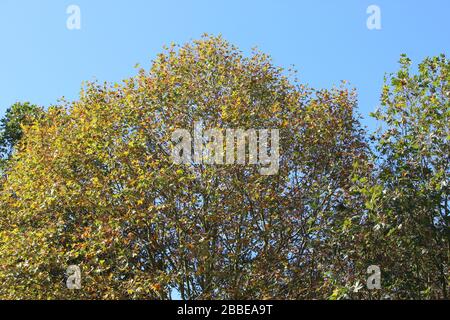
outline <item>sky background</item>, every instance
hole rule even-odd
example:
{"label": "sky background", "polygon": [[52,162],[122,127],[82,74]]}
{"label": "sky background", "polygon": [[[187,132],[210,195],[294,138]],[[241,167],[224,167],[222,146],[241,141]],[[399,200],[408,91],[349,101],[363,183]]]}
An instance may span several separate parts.
{"label": "sky background", "polygon": [[[287,67],[295,65],[301,81],[317,88],[329,88],[347,79],[359,93],[359,111],[364,118],[363,123],[372,130],[377,126],[368,114],[378,106],[384,73],[397,71],[400,53],[407,53],[415,64],[429,56],[450,52],[450,0],[271,0],[181,0],[177,1],[161,0],[0,0],[0,116],[13,102],[26,101],[45,106],[56,103],[62,95],[70,100],[77,99],[83,81],[96,79],[100,81],[117,82],[136,73],[134,66],[137,62],[146,69],[165,44],[173,42],[181,44],[201,37],[202,33],[219,34],[248,54],[254,46],[271,55],[276,65]],[[382,30],[370,30],[366,27],[367,7],[374,4],[381,8]],[[73,3],[81,8],[81,30],[67,30],[66,23],[68,16],[66,9]]]}

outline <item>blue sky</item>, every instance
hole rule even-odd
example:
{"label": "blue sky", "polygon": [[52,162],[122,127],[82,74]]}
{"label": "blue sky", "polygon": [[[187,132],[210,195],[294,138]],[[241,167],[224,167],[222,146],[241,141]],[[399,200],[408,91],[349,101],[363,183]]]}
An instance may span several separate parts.
{"label": "blue sky", "polygon": [[[450,1],[446,0],[280,0],[181,0],[177,1],[161,0],[0,0],[0,115],[15,101],[27,101],[46,106],[56,102],[61,96],[76,100],[83,80],[97,80],[115,82],[135,74],[134,64],[139,63],[146,68],[164,44],[181,43],[198,38],[204,33],[221,34],[248,54],[254,45],[272,56],[277,65],[288,67],[293,64],[299,72],[301,81],[315,87],[331,87],[346,79],[358,90],[360,100],[359,111],[366,118],[363,123],[373,129],[374,122],[367,119],[369,114],[378,104],[384,73],[396,71],[400,53],[407,53],[416,63],[428,56],[450,52]],[[381,8],[382,30],[370,30],[366,27],[367,7],[373,3]],[[81,8],[81,30],[68,30],[66,9],[73,3]]]}

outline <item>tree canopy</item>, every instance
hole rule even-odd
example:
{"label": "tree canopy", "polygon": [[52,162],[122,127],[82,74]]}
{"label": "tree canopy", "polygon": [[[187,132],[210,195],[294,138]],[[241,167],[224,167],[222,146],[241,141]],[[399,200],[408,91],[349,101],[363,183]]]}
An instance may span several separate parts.
{"label": "tree canopy", "polygon": [[[357,94],[345,84],[331,89],[314,89],[298,81],[294,71],[276,67],[268,55],[255,50],[249,58],[220,37],[205,37],[182,46],[173,45],[157,56],[149,70],[140,69],[137,75],[118,84],[87,83],[78,100],[52,107],[25,124],[5,169],[7,173],[0,187],[0,298],[53,299],[77,298],[100,299],[171,299],[175,292],[185,299],[303,299],[448,297],[449,220],[448,185],[450,63],[444,56],[427,59],[420,65],[418,74],[409,73],[410,61],[402,56],[400,72],[387,78],[382,97],[383,107],[374,115],[387,126],[380,134],[373,137],[373,149],[356,113]],[[175,164],[171,156],[171,134],[178,128],[192,130],[195,122],[201,121],[206,128],[280,129],[280,157],[278,175],[261,176],[258,166],[242,165]],[[379,265],[383,272],[383,289],[373,292],[363,288],[369,265]],[[67,290],[65,272],[68,265],[79,265],[82,273],[82,290]]]}

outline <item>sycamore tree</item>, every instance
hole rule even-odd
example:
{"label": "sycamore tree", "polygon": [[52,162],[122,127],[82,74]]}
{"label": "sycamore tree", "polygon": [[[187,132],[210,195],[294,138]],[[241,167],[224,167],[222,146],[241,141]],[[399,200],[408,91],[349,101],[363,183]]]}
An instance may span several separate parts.
{"label": "sycamore tree", "polygon": [[[0,147],[4,161],[0,197],[0,298],[21,299],[170,299],[176,296],[186,299],[315,299],[449,298],[449,160],[450,64],[445,56],[426,59],[412,72],[410,59],[403,55],[399,72],[387,77],[382,94],[382,107],[374,115],[383,125],[382,130],[373,136],[371,149],[356,113],[357,93],[345,85],[327,90],[315,90],[297,81],[294,71],[276,67],[267,55],[256,50],[248,57],[220,37],[205,37],[182,46],[172,45],[157,56],[149,70],[140,70],[135,76],[117,84],[88,83],[82,90],[79,100],[49,107],[46,111],[28,104],[13,106],[0,125]],[[260,174],[263,164],[212,164],[192,160],[181,164],[173,159],[174,133],[181,129],[194,134],[196,123],[225,135],[227,129],[279,130],[279,156],[276,173],[269,175]],[[379,266],[382,273],[381,290],[366,289],[367,267]],[[81,268],[81,290],[68,290],[66,270],[71,264]],[[206,148],[212,141],[203,136],[200,143]],[[185,149],[195,154],[195,142]],[[267,146],[274,153],[274,143],[272,139]],[[250,160],[251,150],[246,148],[246,160]]]}
{"label": "sycamore tree", "polygon": [[377,166],[371,182],[366,179],[355,179],[355,189],[362,185],[362,192],[366,198],[365,228],[362,233],[365,245],[361,259],[380,266],[383,271],[383,293],[386,297],[401,299],[421,299],[425,298],[442,299],[449,299],[450,217],[449,178],[450,170],[450,61],[442,55],[425,59],[418,67],[417,73],[412,70],[410,61],[405,55],[400,59],[400,71],[387,77],[382,94],[382,107],[373,115],[383,123],[382,131],[374,137],[376,150]]}
{"label": "sycamore tree", "polygon": [[[90,83],[84,88],[78,101],[49,108],[41,119],[27,126],[8,168],[8,174],[0,195],[0,298],[170,299],[175,293],[185,299],[231,298],[239,299],[260,298],[329,298],[339,285],[352,286],[365,269],[357,268],[353,260],[357,251],[346,235],[352,224],[357,224],[364,204],[352,187],[352,177],[367,173],[367,146],[355,112],[357,94],[344,85],[330,90],[314,90],[300,83],[282,69],[275,66],[267,55],[256,51],[248,58],[221,37],[206,37],[183,46],[172,46],[156,57],[149,71],[141,70],[137,75],[116,85]],[[263,176],[258,165],[237,165],[175,164],[171,155],[171,136],[175,129],[191,129],[199,120],[207,128],[278,129],[280,133],[279,169],[276,175]],[[65,288],[66,269],[70,265],[80,266],[82,276],[82,290],[72,291]]]}

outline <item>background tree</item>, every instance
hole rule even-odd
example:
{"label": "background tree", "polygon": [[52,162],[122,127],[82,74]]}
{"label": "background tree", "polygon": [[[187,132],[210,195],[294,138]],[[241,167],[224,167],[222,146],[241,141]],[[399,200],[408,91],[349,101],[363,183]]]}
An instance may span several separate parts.
{"label": "background tree", "polygon": [[4,117],[0,121],[0,170],[2,170],[6,164],[7,160],[11,157],[12,152],[17,144],[23,136],[23,131],[22,127],[33,123],[38,117],[42,115],[43,109],[26,101],[25,103],[16,103],[6,110]]}
{"label": "background tree", "polygon": [[404,55],[400,61],[400,71],[387,77],[382,94],[382,108],[373,115],[383,123],[383,130],[376,137],[376,154],[378,158],[378,164],[373,183],[363,192],[367,197],[367,229],[364,233],[369,261],[379,265],[383,271],[383,290],[386,296],[393,298],[422,298],[447,299],[449,282],[450,233],[449,180],[450,130],[450,63],[445,55],[425,59],[419,66],[416,74],[411,71],[411,61]]}

